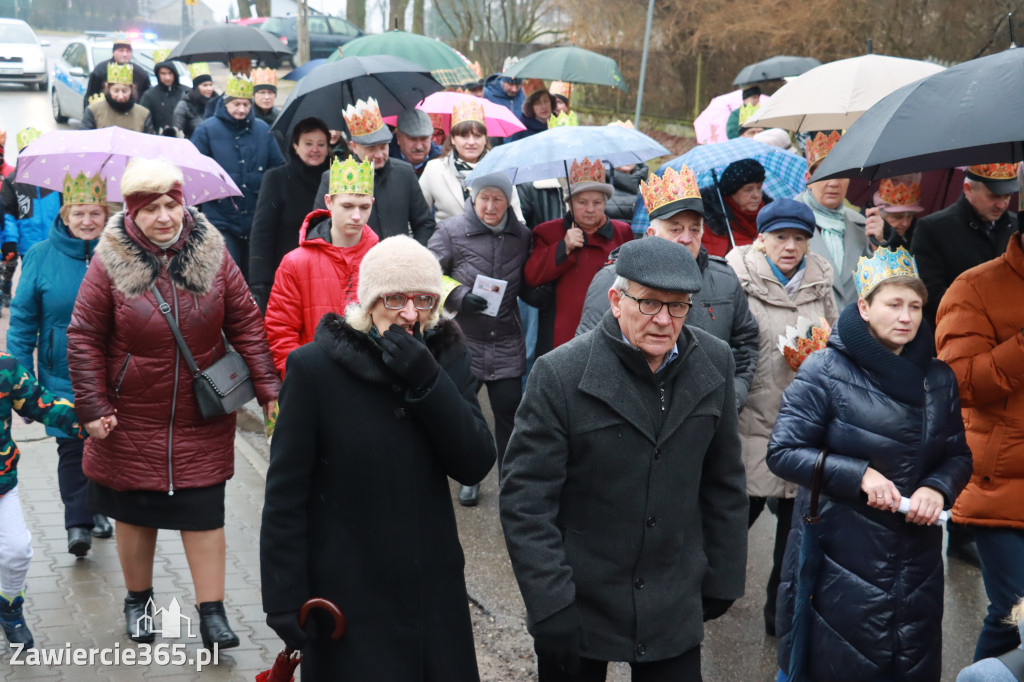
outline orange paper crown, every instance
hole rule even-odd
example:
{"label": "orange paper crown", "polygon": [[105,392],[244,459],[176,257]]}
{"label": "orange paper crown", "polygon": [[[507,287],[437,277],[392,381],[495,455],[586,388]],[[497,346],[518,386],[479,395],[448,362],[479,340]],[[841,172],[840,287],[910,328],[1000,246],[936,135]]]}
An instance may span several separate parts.
{"label": "orange paper crown", "polygon": [[992,163],[988,164],[973,165],[968,167],[967,172],[986,180],[1015,180],[1017,176],[1018,163]]}
{"label": "orange paper crown", "polygon": [[572,84],[567,82],[559,81],[553,81],[550,86],[549,91],[552,96],[557,95],[565,97],[567,100],[571,100]]}
{"label": "orange paper crown", "polygon": [[229,59],[229,69],[232,74],[246,75],[250,75],[252,71],[252,60],[247,57],[237,57]]}
{"label": "orange paper crown", "polygon": [[882,180],[880,184],[879,195],[880,203],[883,203],[891,207],[914,206],[919,202],[921,194],[920,182],[913,182],[905,183],[897,181],[892,178],[887,178]]}
{"label": "orange paper crown", "polygon": [[684,165],[678,173],[672,168],[667,168],[661,177],[653,174],[648,181],[641,181],[640,188],[644,203],[649,214],[653,214],[658,208],[674,202],[691,199],[701,200],[701,197],[695,176],[691,169]]}
{"label": "orange paper crown", "polygon": [[348,105],[342,113],[350,133],[354,137],[366,136],[379,130],[385,126],[377,101],[372,97],[364,101],[359,99],[354,106]]}
{"label": "orange paper crown", "polygon": [[815,164],[823,160],[831,151],[843,134],[839,131],[832,131],[826,135],[824,132],[819,132],[806,144],[805,153],[809,168],[814,168]]}
{"label": "orange paper crown", "polygon": [[444,118],[442,114],[434,113],[428,113],[428,117],[430,120],[434,128],[444,130],[446,129]]}
{"label": "orange paper crown", "polygon": [[268,68],[258,68],[252,70],[253,86],[268,85],[277,86],[278,75],[276,69]]}
{"label": "orange paper crown", "polygon": [[485,121],[483,103],[479,102],[467,100],[462,100],[455,105],[452,112],[451,121],[451,127],[453,128],[460,123],[470,121],[475,121],[483,124]]}
{"label": "orange paper crown", "polygon": [[581,161],[574,160],[570,168],[569,177],[569,181],[570,185],[575,185],[586,182],[605,183],[605,169],[600,159],[591,160],[585,158]]}

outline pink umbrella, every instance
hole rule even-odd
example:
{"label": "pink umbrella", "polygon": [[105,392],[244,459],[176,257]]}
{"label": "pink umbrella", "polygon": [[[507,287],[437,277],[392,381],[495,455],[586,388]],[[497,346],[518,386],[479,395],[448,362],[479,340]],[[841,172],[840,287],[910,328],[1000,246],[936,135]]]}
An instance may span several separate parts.
{"label": "pink umbrella", "polygon": [[[507,137],[526,128],[508,108],[469,94],[443,91],[431,94],[415,107],[429,114],[436,114],[440,116],[447,134],[450,127],[450,122],[452,111],[457,104],[464,101],[470,101],[483,105],[487,136],[496,137]],[[397,124],[397,116],[385,117],[384,121],[393,126]]]}
{"label": "pink umbrella", "polygon": [[[740,108],[743,104],[742,89],[738,89],[732,92],[713,98],[708,106],[693,122],[698,144],[707,144],[727,141],[726,127],[728,119],[732,111]],[[761,94],[760,104],[764,104],[769,98]]]}
{"label": "pink umbrella", "polygon": [[130,160],[137,157],[164,160],[179,167],[183,173],[185,182],[183,188],[186,201],[190,205],[242,194],[227,172],[213,159],[203,155],[189,140],[140,133],[116,127],[79,131],[55,130],[45,133],[19,153],[16,181],[62,192],[65,175],[70,173],[73,177],[83,172],[90,176],[98,173],[107,183],[107,201],[118,202],[123,200],[120,190],[120,179],[125,167]]}

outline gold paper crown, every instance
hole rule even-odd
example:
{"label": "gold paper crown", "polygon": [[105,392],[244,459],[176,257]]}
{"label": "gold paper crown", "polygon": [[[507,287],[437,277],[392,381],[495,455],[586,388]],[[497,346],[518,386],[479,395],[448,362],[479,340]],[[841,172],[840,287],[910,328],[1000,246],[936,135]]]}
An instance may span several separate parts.
{"label": "gold paper crown", "polygon": [[468,121],[475,121],[484,124],[485,120],[484,110],[482,102],[467,100],[461,100],[453,108],[451,119],[451,127],[453,128],[460,123]]}
{"label": "gold paper crown", "polygon": [[751,118],[753,117],[760,107],[760,104],[753,105],[745,104],[740,107],[740,112],[738,118],[738,122],[741,127]]}
{"label": "gold paper crown", "polygon": [[252,77],[254,86],[265,85],[277,86],[278,75],[276,69],[268,68],[257,68],[252,71]]}
{"label": "gold paper crown", "polygon": [[1012,180],[1017,178],[1018,163],[993,163],[989,164],[972,165],[968,167],[967,172],[986,180]]}
{"label": "gold paper crown", "polygon": [[350,156],[342,163],[335,157],[330,169],[329,192],[331,196],[343,193],[352,194],[373,195],[374,183],[374,172],[372,162],[368,159],[358,163]]}
{"label": "gold paper crown", "polygon": [[194,79],[201,75],[211,75],[209,64],[204,62],[190,63],[188,67],[191,79]]}
{"label": "gold paper crown", "polygon": [[613,121],[607,124],[610,127],[620,127],[628,129],[635,129],[635,126],[633,122],[628,120],[616,120],[618,121]]}
{"label": "gold paper crown", "polygon": [[572,111],[573,112],[562,112],[548,119],[548,129],[564,126],[574,127],[578,126],[578,120],[576,112]]}
{"label": "gold paper crown", "polygon": [[881,202],[890,207],[897,208],[904,206],[913,206],[917,204],[920,199],[921,193],[920,182],[910,182],[906,184],[902,182],[898,182],[890,178],[886,178],[881,181],[878,194]]}
{"label": "gold paper crown", "polygon": [[112,42],[114,46],[121,44],[127,45],[131,45],[129,37],[127,33],[123,32],[115,32],[112,38]]}
{"label": "gold paper crown", "polygon": [[229,58],[229,69],[232,74],[242,74],[247,75],[251,74],[252,68],[252,58],[244,57]]}
{"label": "gold paper crown", "polygon": [[253,81],[249,76],[240,74],[234,74],[228,78],[225,90],[225,96],[229,97],[249,99],[253,98]]}
{"label": "gold paper crown", "polygon": [[600,159],[589,160],[585,158],[581,161],[574,160],[570,168],[569,179],[570,186],[586,182],[605,183],[605,169]]}
{"label": "gold paper crown", "polygon": [[568,100],[571,100],[572,84],[568,82],[558,81],[553,81],[550,86],[549,90],[550,94],[554,96],[556,95],[564,97]]}
{"label": "gold paper crown", "polygon": [[858,262],[855,280],[856,287],[860,298],[864,299],[880,284],[888,279],[901,276],[920,277],[914,260],[910,253],[903,246],[893,250],[886,248],[878,248],[870,258],[862,256]]}
{"label": "gold paper crown", "polygon": [[19,152],[41,136],[43,132],[33,127],[26,127],[18,132],[16,136],[16,141]]}
{"label": "gold paper crown", "polygon": [[152,55],[152,59],[155,64],[166,61],[167,58],[170,54],[171,50],[164,48],[153,49]]}
{"label": "gold paper crown", "polygon": [[823,132],[818,132],[812,139],[808,141],[805,150],[805,154],[809,168],[814,168],[815,164],[823,160],[831,151],[843,134],[839,131],[832,131],[827,135]]}
{"label": "gold paper crown", "polygon": [[434,128],[444,130],[445,128],[445,124],[443,115],[438,113],[428,113],[428,117],[430,120]]}
{"label": "gold paper crown", "polygon": [[86,204],[93,205],[106,203],[107,195],[105,182],[98,173],[90,178],[86,176],[84,172],[80,172],[74,179],[69,173],[64,176],[62,196],[64,205],[81,205]]}
{"label": "gold paper crown", "polygon": [[672,168],[667,168],[661,177],[653,174],[648,181],[641,181],[640,189],[643,200],[648,213],[652,213],[657,209],[673,202],[691,199],[700,200],[701,197],[695,176],[691,169],[684,165],[679,172]]}
{"label": "gold paper crown", "polygon": [[359,99],[355,105],[348,105],[342,113],[351,136],[356,137],[369,135],[381,129],[385,126],[377,101],[372,97],[364,101]]}
{"label": "gold paper crown", "polygon": [[88,100],[90,104],[100,101],[104,99],[104,95],[101,91],[92,95]]}
{"label": "gold paper crown", "polygon": [[107,83],[112,84],[122,84],[133,85],[133,67],[131,63],[125,64],[118,64],[114,62],[109,62],[107,66]]}

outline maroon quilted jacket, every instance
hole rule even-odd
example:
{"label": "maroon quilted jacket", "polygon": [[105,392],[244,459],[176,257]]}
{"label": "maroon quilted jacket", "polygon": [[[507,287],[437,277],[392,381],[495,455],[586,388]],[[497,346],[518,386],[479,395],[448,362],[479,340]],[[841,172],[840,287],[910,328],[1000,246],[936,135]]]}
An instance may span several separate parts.
{"label": "maroon quilted jacket", "polygon": [[205,487],[220,483],[233,476],[235,415],[203,420],[195,400],[190,373],[164,316],[159,311],[150,287],[155,281],[162,296],[176,312],[179,327],[200,369],[207,367],[226,353],[220,330],[247,362],[260,404],[276,399],[279,386],[259,311],[219,232],[201,215],[189,209],[179,241],[165,251],[150,242],[124,212],[113,216],[105,229],[77,297],[68,332],[68,360],[78,416],[82,423],[116,412],[117,428],[105,439],[88,438],[82,467],[87,477],[116,490],[172,490]]}

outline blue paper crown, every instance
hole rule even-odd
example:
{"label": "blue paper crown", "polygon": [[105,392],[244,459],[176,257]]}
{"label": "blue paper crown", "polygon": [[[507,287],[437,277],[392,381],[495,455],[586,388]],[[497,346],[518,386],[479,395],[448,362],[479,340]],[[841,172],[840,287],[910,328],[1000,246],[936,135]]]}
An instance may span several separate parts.
{"label": "blue paper crown", "polygon": [[860,298],[864,299],[880,284],[888,279],[901,276],[920,277],[914,258],[904,247],[899,247],[894,251],[880,246],[870,258],[862,256],[858,262],[855,280],[856,287]]}

